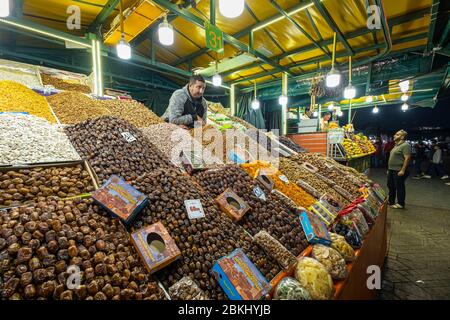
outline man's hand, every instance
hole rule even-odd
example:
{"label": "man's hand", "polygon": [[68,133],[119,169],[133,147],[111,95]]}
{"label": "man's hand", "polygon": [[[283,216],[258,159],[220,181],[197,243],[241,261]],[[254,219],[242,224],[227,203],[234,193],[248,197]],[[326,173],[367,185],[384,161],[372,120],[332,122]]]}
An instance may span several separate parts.
{"label": "man's hand", "polygon": [[405,171],[402,170],[398,172],[398,176],[402,177],[403,175],[404,177]]}

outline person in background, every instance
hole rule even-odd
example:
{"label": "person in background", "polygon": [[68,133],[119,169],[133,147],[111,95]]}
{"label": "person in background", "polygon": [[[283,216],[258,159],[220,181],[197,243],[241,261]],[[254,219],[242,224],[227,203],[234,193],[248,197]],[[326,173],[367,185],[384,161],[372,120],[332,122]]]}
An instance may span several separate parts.
{"label": "person in background", "polygon": [[380,167],[382,160],[382,152],[383,154],[382,142],[380,138],[377,138],[374,144],[376,150],[374,154],[374,167],[376,168]]}
{"label": "person in background", "polygon": [[323,132],[328,131],[328,123],[331,117],[331,113],[327,112],[322,117],[320,121],[320,130]]}
{"label": "person in background", "polygon": [[[395,145],[390,153],[388,164],[388,175],[387,184],[389,191],[389,204],[391,208],[398,209],[405,209],[405,200],[406,196],[405,181],[409,174],[408,167],[411,157],[411,147],[406,141],[407,133],[403,130],[399,130],[394,136]],[[397,199],[397,203],[395,203],[396,197]]]}
{"label": "person in background", "polygon": [[412,178],[414,179],[419,179],[423,178],[424,174],[422,170],[422,164],[426,157],[426,149],[425,145],[423,141],[422,141],[420,142],[419,142],[414,146],[415,150],[415,157],[414,162],[415,160],[415,166],[416,176]]}
{"label": "person in background", "polygon": [[434,153],[431,159],[431,162],[426,175],[422,176],[424,177],[422,178],[431,179],[431,175],[432,175],[434,171],[442,180],[448,179],[449,177],[445,172],[443,168],[443,158],[441,146],[438,143],[434,145]]}
{"label": "person in background", "polygon": [[175,91],[170,98],[169,105],[162,117],[166,122],[172,123],[180,126],[185,129],[194,128],[194,122],[199,121],[206,125],[207,113],[207,103],[203,95],[206,88],[206,81],[202,76],[198,75],[190,76],[189,83],[181,89]]}

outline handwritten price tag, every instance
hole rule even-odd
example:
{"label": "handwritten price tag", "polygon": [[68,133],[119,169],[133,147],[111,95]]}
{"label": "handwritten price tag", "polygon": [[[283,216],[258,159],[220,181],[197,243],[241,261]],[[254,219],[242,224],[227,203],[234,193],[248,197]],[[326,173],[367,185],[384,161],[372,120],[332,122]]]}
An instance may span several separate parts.
{"label": "handwritten price tag", "polygon": [[196,200],[185,200],[184,202],[187,213],[190,220],[204,218],[205,216],[202,206],[202,205],[199,199],[194,199]]}

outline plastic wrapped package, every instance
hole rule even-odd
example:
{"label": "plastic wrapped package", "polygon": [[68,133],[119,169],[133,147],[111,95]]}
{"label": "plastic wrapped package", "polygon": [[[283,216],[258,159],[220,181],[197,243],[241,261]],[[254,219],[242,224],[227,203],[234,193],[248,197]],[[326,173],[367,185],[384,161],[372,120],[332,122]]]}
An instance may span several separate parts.
{"label": "plastic wrapped package", "polygon": [[335,233],[330,233],[330,238],[331,236],[332,242],[331,247],[335,250],[339,252],[346,262],[350,262],[355,260],[355,253],[353,248],[346,241],[344,236],[339,235]]}
{"label": "plastic wrapped package", "polygon": [[331,299],[334,293],[333,281],[330,275],[325,267],[318,261],[312,258],[307,257],[303,257],[298,260],[296,268],[295,277],[304,288],[309,292],[312,299],[315,300],[326,300]]}
{"label": "plastic wrapped package", "polygon": [[185,276],[169,288],[169,294],[173,300],[208,300],[204,291],[200,289],[194,281],[189,277]]}
{"label": "plastic wrapped package", "polygon": [[345,261],[339,252],[330,247],[325,246],[320,244],[313,245],[312,256],[314,258],[327,268],[327,270],[330,274],[332,278],[337,280],[344,279],[348,276],[348,272],[346,268],[346,264]]}
{"label": "plastic wrapped package", "polygon": [[279,241],[274,238],[268,233],[265,231],[260,231],[255,235],[254,240],[260,247],[264,249],[266,253],[277,261],[282,267],[286,269],[292,266],[296,263],[296,259],[294,255],[285,248]]}
{"label": "plastic wrapped package", "polygon": [[371,216],[375,222],[378,216],[378,210],[370,205],[368,201],[366,200],[365,200],[358,205],[362,206],[365,209],[367,213]]}
{"label": "plastic wrapped package", "polygon": [[309,293],[298,281],[291,277],[284,277],[279,283],[276,287],[274,293],[273,300],[311,300],[311,297]]}
{"label": "plastic wrapped package", "polygon": [[359,209],[355,209],[348,214],[344,215],[343,218],[344,221],[353,222],[355,223],[362,239],[365,237],[369,231],[369,227],[362,213]]}
{"label": "plastic wrapped package", "polygon": [[[344,237],[348,244],[349,244],[354,248],[360,248],[362,245],[361,238],[357,232],[349,225],[342,222],[340,222],[333,227],[333,231],[337,234],[344,236]],[[357,226],[353,223],[353,222],[349,222],[349,224]]]}
{"label": "plastic wrapped package", "polygon": [[360,204],[359,205],[358,203],[357,208],[363,215],[370,229],[375,224],[375,220],[372,216],[370,212],[370,209],[368,209]]}

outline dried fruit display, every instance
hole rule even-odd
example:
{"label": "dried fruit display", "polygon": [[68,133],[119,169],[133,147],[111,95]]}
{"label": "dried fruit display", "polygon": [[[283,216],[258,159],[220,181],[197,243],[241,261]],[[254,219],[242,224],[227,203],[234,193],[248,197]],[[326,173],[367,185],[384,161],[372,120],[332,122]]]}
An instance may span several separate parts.
{"label": "dried fruit display", "polygon": [[10,61],[2,60],[0,66],[0,80],[5,81],[12,81],[21,84],[30,88],[35,88],[42,87],[38,77],[37,70],[31,66],[24,64]]}
{"label": "dried fruit display", "polygon": [[[149,174],[141,175],[133,184],[138,190],[148,195],[150,203],[143,213],[139,221],[135,222],[135,228],[139,228],[144,225],[150,225],[159,221],[164,225],[182,252],[182,257],[154,275],[161,280],[163,285],[168,288],[187,275],[194,280],[210,299],[225,299],[226,297],[211,272],[212,265],[220,258],[230,253],[237,248],[242,248],[250,259],[267,279],[271,280],[281,270],[277,263],[265,254],[257,245],[252,243],[251,237],[239,226],[235,224],[221,212],[210,195],[201,190],[189,176],[180,175],[178,171],[172,170],[157,170]],[[205,214],[204,218],[190,220],[186,211],[184,200],[200,200]]]}
{"label": "dried fruit display", "polygon": [[69,167],[39,167],[35,168],[5,171],[0,173],[0,208],[3,206],[16,206],[24,203],[45,201],[56,197],[65,198],[86,193],[92,192],[94,189],[93,183],[88,172],[80,164]]}
{"label": "dried fruit display", "polygon": [[134,100],[121,100],[115,99],[113,100],[108,100],[98,101],[100,105],[104,107],[110,111],[111,115],[119,117],[129,122],[133,125],[139,128],[147,127],[153,125],[157,124],[164,123],[164,121],[143,104]]}
{"label": "dried fruit display", "polygon": [[183,278],[168,289],[170,297],[174,300],[208,300],[205,294],[191,278],[187,277],[183,277]]}
{"label": "dried fruit display", "polygon": [[307,152],[308,151],[297,144],[289,138],[285,136],[281,136],[280,135],[279,140],[282,144],[286,146],[292,150],[299,153]]}
{"label": "dried fruit display", "polygon": [[43,118],[52,123],[56,123],[56,119],[53,115],[45,98],[27,87],[19,83],[11,81],[0,81],[0,112],[24,112],[39,117]]}
{"label": "dried fruit display", "polygon": [[[266,191],[262,185],[250,177],[243,169],[236,165],[226,165],[228,166],[196,173],[194,177],[199,184],[203,188],[210,194],[212,198],[216,198],[229,187],[251,207],[250,211],[246,213],[238,223],[254,236],[261,230],[265,230],[296,256],[300,254],[308,244],[297,214],[291,210],[278,198]],[[255,187],[258,187],[265,192],[266,200],[262,199],[255,194]]]}
{"label": "dried fruit display", "polygon": [[166,123],[162,123],[147,127],[142,129],[144,136],[148,138],[174,165],[179,166],[181,163],[179,156],[182,150],[188,154],[193,150],[195,154],[202,155],[202,159],[206,165],[220,164],[220,160],[212,156],[208,150],[204,149],[200,142],[192,138],[188,131],[174,124]]}
{"label": "dried fruit display", "polygon": [[59,90],[75,91],[88,94],[92,92],[89,86],[83,84],[68,82],[58,78],[41,72],[41,78],[44,85],[50,85]]}
{"label": "dried fruit display", "polygon": [[275,189],[281,192],[292,200],[297,206],[307,208],[315,203],[315,199],[308,194],[293,181],[286,180],[282,173],[270,164],[259,161],[247,164],[243,164],[242,167],[247,173],[253,177],[257,176],[259,172],[269,176],[273,180]]}
{"label": "dried fruit display", "polygon": [[332,278],[337,280],[344,279],[348,276],[348,272],[346,268],[346,264],[345,261],[339,253],[339,252],[330,247],[319,244],[314,244],[312,252],[312,257],[318,261],[323,265],[324,265],[327,270],[330,274]]}
{"label": "dried fruit display", "polygon": [[76,124],[83,121],[105,115],[110,115],[111,113],[106,107],[101,105],[101,103],[80,92],[71,91],[67,91],[52,95],[47,97],[47,100],[61,123],[66,124]]}
{"label": "dried fruit display", "polygon": [[325,267],[321,263],[314,259],[309,257],[303,257],[298,260],[296,268],[295,276],[297,280],[310,294],[313,300],[327,300],[331,299],[334,293],[333,281],[330,275]]}
{"label": "dried fruit display", "polygon": [[295,161],[300,164],[305,163],[309,163],[319,169],[319,173],[328,179],[332,180],[336,184],[350,194],[354,198],[349,200],[354,200],[360,196],[362,196],[358,189],[362,186],[356,184],[351,180],[349,180],[348,175],[343,173],[339,170],[336,170],[336,167],[330,165],[326,162],[326,158],[324,155],[317,153],[302,153],[291,157],[291,161]]}
{"label": "dried fruit display", "polygon": [[355,260],[355,254],[354,250],[347,242],[344,237],[335,233],[330,233],[330,236],[332,240],[332,244],[331,247],[337,251],[339,252],[346,262],[350,262]]}
{"label": "dried fruit display", "polygon": [[129,235],[118,220],[107,217],[98,207],[91,205],[91,200],[63,201],[48,200],[28,207],[22,207],[0,212],[1,231],[0,236],[0,294],[2,299],[45,299],[68,300],[122,300],[164,299],[163,293],[141,264],[138,256],[130,243]]}
{"label": "dried fruit display", "polygon": [[46,120],[30,115],[4,113],[6,114],[0,114],[0,165],[11,165],[41,163],[72,161],[81,159],[64,132],[58,126],[50,124]]}
{"label": "dried fruit display", "polygon": [[296,156],[288,158],[280,158],[280,171],[287,176],[290,181],[294,181],[298,183],[299,180],[304,182],[315,190],[315,191],[319,193],[318,195],[314,194],[315,198],[317,199],[323,195],[327,195],[325,199],[334,205],[338,205],[340,208],[347,206],[350,202],[339,194],[337,191],[330,187],[324,182],[302,166],[298,162],[293,160]]}
{"label": "dried fruit display", "polygon": [[148,139],[144,137],[141,131],[124,120],[109,116],[105,116],[83,122],[65,129],[70,139],[77,150],[84,159],[88,160],[99,178],[102,184],[113,174],[118,175],[126,181],[131,181],[143,174],[158,169],[170,168],[174,166],[169,161]]}
{"label": "dried fruit display", "polygon": [[284,268],[288,268],[296,264],[296,257],[291,253],[280,243],[269,234],[264,231],[259,231],[254,237],[255,242],[262,248]]}

